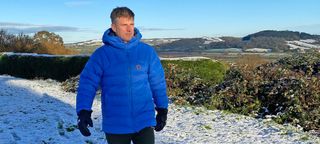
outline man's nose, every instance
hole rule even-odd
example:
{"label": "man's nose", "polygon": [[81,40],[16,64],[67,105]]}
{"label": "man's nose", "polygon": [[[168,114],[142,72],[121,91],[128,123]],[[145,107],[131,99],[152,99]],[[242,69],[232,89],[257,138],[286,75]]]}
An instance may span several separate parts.
{"label": "man's nose", "polygon": [[127,26],[127,31],[129,32],[133,31],[133,27],[131,26]]}

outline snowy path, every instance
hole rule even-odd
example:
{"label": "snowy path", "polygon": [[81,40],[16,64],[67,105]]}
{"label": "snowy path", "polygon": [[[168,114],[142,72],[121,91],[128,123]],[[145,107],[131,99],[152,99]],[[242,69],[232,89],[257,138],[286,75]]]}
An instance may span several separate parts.
{"label": "snowy path", "polygon": [[[58,82],[47,80],[28,80],[0,75],[0,144],[23,144],[30,143],[40,144],[67,143],[69,144],[96,143],[100,144],[105,143],[103,132],[100,131],[101,127],[100,105],[98,100],[95,100],[93,109],[94,127],[90,128],[92,132],[92,136],[88,137],[83,137],[75,127],[77,117],[75,113],[75,94],[62,91]],[[259,120],[235,114],[227,114],[220,111],[209,111],[201,108],[185,107],[181,107],[170,104],[168,123],[164,130],[156,134],[156,143],[159,144],[184,144],[191,143],[195,144],[208,143],[279,143],[320,143],[320,138],[316,137],[290,126],[284,126],[275,124],[267,120]]]}

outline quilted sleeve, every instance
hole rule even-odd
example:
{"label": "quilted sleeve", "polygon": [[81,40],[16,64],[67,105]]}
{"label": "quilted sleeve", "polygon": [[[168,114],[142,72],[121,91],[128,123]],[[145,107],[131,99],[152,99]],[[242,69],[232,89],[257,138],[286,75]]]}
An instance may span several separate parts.
{"label": "quilted sleeve", "polygon": [[164,71],[159,58],[154,49],[152,48],[151,56],[150,61],[148,77],[149,81],[153,96],[153,98],[157,108],[167,108],[168,106],[168,97],[166,91],[166,84]]}
{"label": "quilted sleeve", "polygon": [[102,65],[103,67],[102,60],[102,51],[98,49],[98,50],[93,53],[82,71],[80,77],[79,85],[77,90],[76,103],[76,109],[77,113],[81,110],[91,110],[92,104],[98,88],[99,88],[100,82],[103,72]]}

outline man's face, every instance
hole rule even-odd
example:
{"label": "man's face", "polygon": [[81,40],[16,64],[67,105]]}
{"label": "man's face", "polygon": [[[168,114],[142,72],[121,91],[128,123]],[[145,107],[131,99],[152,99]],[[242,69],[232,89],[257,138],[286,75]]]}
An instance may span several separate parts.
{"label": "man's face", "polygon": [[131,17],[120,17],[116,19],[116,20],[111,26],[112,29],[116,34],[118,36],[125,42],[129,42],[134,35],[134,19]]}

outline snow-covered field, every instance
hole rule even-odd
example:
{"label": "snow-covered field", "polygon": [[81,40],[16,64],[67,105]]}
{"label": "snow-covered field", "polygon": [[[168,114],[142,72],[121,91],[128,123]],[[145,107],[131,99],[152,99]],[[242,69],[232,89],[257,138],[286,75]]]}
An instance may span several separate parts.
{"label": "snow-covered field", "polygon": [[316,40],[312,39],[307,39],[305,40],[299,40],[291,41],[287,41],[287,45],[291,48],[289,49],[299,49],[304,50],[312,48],[319,49],[320,49],[320,45],[316,44],[313,43],[316,43]]}
{"label": "snow-covered field", "polygon": [[[104,134],[101,130],[101,118],[100,103],[98,97],[94,102],[93,111],[94,127],[90,128],[92,133],[91,137],[83,137],[75,127],[77,117],[75,111],[75,94],[62,91],[59,83],[51,80],[29,80],[17,78],[9,76],[0,75],[0,144],[60,144],[65,143],[72,144],[95,143],[101,144],[105,143]],[[226,113],[219,111],[210,111],[202,108],[188,107],[182,107],[170,104],[169,110],[168,123],[164,130],[156,133],[156,144],[187,144],[191,143],[195,144],[208,143],[267,143],[320,143],[320,138],[288,125],[286,126],[276,124],[268,120],[260,120],[240,115]]]}

